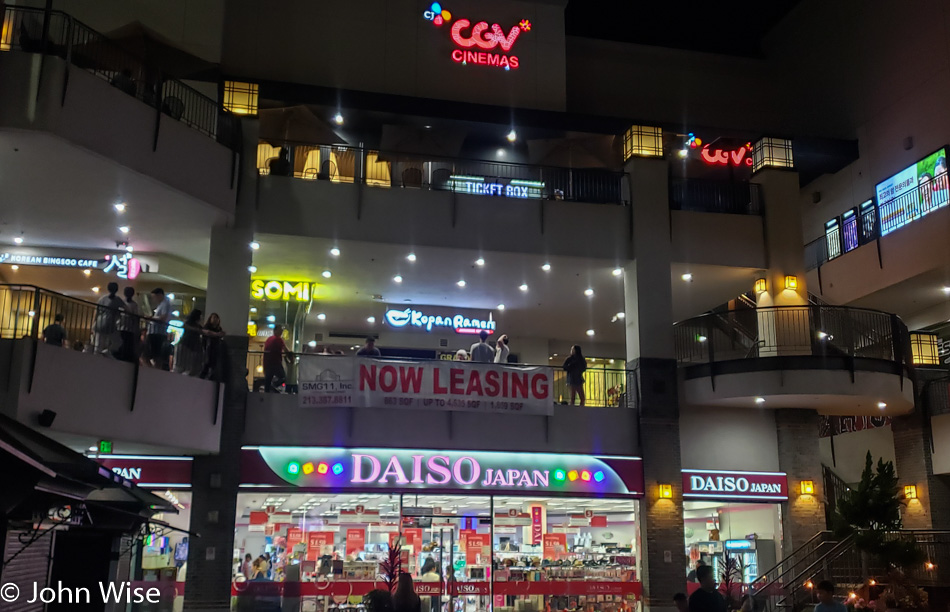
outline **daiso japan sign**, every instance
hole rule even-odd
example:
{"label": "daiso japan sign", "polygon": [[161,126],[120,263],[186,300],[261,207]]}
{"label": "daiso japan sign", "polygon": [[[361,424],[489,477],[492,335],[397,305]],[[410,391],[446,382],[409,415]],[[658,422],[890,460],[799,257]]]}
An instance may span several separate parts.
{"label": "daiso japan sign", "polygon": [[423,13],[423,18],[436,26],[448,26],[449,34],[456,48],[451,51],[450,56],[454,62],[465,65],[472,64],[501,68],[505,70],[517,69],[521,63],[518,57],[512,51],[521,34],[531,31],[532,25],[528,19],[522,19],[516,24],[506,27],[498,23],[491,23],[454,15],[439,2],[433,2]]}
{"label": "daiso japan sign", "polygon": [[788,499],[788,489],[786,473],[761,472],[738,472],[707,470],[682,470],[684,498],[697,498],[754,501],[779,501]]}

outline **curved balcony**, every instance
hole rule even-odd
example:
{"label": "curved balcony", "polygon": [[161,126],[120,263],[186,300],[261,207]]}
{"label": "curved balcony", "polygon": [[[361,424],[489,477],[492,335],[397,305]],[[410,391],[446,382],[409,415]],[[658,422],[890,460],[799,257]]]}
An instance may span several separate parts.
{"label": "curved balcony", "polygon": [[897,415],[913,410],[912,360],[907,329],[897,315],[871,310],[822,305],[795,306],[740,309],[709,313],[674,325],[676,357],[680,368],[680,393],[686,404],[697,405],[760,408],[810,408],[825,414],[854,415]]}

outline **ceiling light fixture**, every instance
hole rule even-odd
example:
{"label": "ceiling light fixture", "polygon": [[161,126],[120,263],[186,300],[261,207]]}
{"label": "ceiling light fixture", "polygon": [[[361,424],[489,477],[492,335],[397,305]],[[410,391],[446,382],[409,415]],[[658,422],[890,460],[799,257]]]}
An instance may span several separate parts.
{"label": "ceiling light fixture", "polygon": [[335,247],[330,249],[330,255],[334,257],[338,257],[341,253],[340,249]]}
{"label": "ceiling light fixture", "polygon": [[478,266],[484,266],[485,264],[485,260],[481,257],[475,260],[475,265]]}
{"label": "ceiling light fixture", "polygon": [[89,276],[91,275],[91,270],[89,269],[85,269],[84,271],[83,269],[83,274],[88,277]]}
{"label": "ceiling light fixture", "polygon": [[368,323],[373,324],[377,321],[376,320],[374,316],[370,316],[366,319]]}
{"label": "ceiling light fixture", "polygon": [[332,275],[331,271],[327,270],[322,271],[322,275],[323,277],[328,279],[332,277]]}
{"label": "ceiling light fixture", "polygon": [[507,135],[506,137],[508,141],[514,143],[517,139],[517,132],[513,129],[511,129]]}
{"label": "ceiling light fixture", "polygon": [[334,115],[333,120],[337,125],[343,125],[344,121],[344,117],[339,112]]}
{"label": "ceiling light fixture", "polygon": [[943,286],[942,289],[943,292],[947,294],[950,294],[950,286]]}
{"label": "ceiling light fixture", "polygon": [[693,275],[690,273],[686,273],[681,275],[681,279],[686,282],[691,282],[693,279]]}
{"label": "ceiling light fixture", "polygon": [[549,272],[551,269],[551,264],[549,263],[544,263],[541,267],[542,270],[546,272]]}
{"label": "ceiling light fixture", "polygon": [[592,297],[594,294],[594,290],[591,288],[587,288],[584,292],[585,296],[590,297]]}
{"label": "ceiling light fixture", "polygon": [[19,270],[19,266],[15,264],[14,264],[10,266],[13,271],[15,271]]}
{"label": "ceiling light fixture", "polygon": [[126,252],[131,253],[132,253],[134,249],[133,248],[131,245],[129,245],[125,247]]}
{"label": "ceiling light fixture", "polygon": [[18,245],[22,244],[24,242],[24,238],[22,236],[18,236],[14,238],[14,243]]}
{"label": "ceiling light fixture", "polygon": [[589,329],[586,331],[586,335],[589,336],[594,336],[595,334],[595,330],[591,329]]}
{"label": "ceiling light fixture", "polygon": [[256,241],[253,241],[249,243],[249,247],[253,250],[258,250],[260,247],[260,243]]}
{"label": "ceiling light fixture", "polygon": [[119,226],[118,229],[121,233],[126,234],[127,234],[131,231],[129,226]]}
{"label": "ceiling light fixture", "polygon": [[495,308],[500,311],[504,311],[505,309],[505,304],[501,303]]}
{"label": "ceiling light fixture", "polygon": [[466,282],[463,278],[456,283],[458,287],[463,288],[466,286]]}
{"label": "ceiling light fixture", "polygon": [[498,157],[504,157],[506,154],[505,150],[501,148],[499,148],[498,150],[497,148],[496,155]]}
{"label": "ceiling light fixture", "polygon": [[250,266],[248,266],[248,272],[252,273],[252,274],[257,272],[258,268],[256,266],[252,265]]}
{"label": "ceiling light fixture", "polygon": [[406,258],[407,260],[411,262],[415,262],[417,259],[416,255],[413,253],[409,253]]}
{"label": "ceiling light fixture", "polygon": [[877,404],[877,406],[878,408],[883,410],[884,409],[888,406],[887,405],[885,402],[881,401],[880,400]]}
{"label": "ceiling light fixture", "polygon": [[93,286],[91,290],[95,293],[98,293],[100,290],[101,289],[97,286]]}
{"label": "ceiling light fixture", "polygon": [[755,401],[756,404],[764,404],[765,402],[766,401],[764,397],[756,397],[754,401]]}
{"label": "ceiling light fixture", "polygon": [[619,319],[624,319],[625,317],[625,312],[621,311],[616,314],[616,318]]}
{"label": "ceiling light fixture", "polygon": [[688,157],[688,150],[686,149],[680,149],[678,152],[679,157],[684,158]]}
{"label": "ceiling light fixture", "polygon": [[324,313],[320,313],[317,315],[317,319],[322,321],[326,319],[326,314]]}
{"label": "ceiling light fixture", "polygon": [[393,281],[396,283],[401,283],[403,282],[403,278],[401,275],[397,275],[393,277]]}
{"label": "ceiling light fixture", "polygon": [[524,283],[519,286],[519,289],[524,292],[528,291],[529,288],[527,284],[525,283]]}
{"label": "ceiling light fixture", "polygon": [[126,204],[124,203],[118,203],[114,205],[114,207],[115,211],[119,213],[124,213],[126,210]]}
{"label": "ceiling light fixture", "polygon": [[618,277],[622,275],[623,271],[621,268],[615,268],[612,272],[613,275]]}

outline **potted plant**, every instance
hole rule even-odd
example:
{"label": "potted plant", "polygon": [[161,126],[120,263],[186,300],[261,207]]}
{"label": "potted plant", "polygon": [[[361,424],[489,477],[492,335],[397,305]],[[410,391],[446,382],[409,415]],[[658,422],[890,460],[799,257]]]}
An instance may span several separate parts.
{"label": "potted plant", "polygon": [[398,537],[389,544],[386,559],[380,562],[380,578],[387,586],[390,592],[394,592],[398,581],[399,574],[402,573],[402,558],[401,554],[402,538]]}

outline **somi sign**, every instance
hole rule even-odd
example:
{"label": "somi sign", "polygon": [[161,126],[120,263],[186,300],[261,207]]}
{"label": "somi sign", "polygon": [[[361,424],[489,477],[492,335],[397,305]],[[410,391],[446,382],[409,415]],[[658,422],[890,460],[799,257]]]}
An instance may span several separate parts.
{"label": "somi sign", "polygon": [[529,495],[548,494],[635,496],[643,494],[642,462],[636,457],[601,457],[561,454],[363,448],[287,447],[261,447],[244,450],[242,481],[249,484],[288,484],[302,488],[415,490],[419,489],[499,491]]}
{"label": "somi sign", "polygon": [[307,282],[291,282],[280,280],[266,280],[256,279],[251,281],[251,298],[258,300],[283,301],[309,302],[311,297],[311,283]]}
{"label": "somi sign", "polygon": [[776,501],[788,499],[788,488],[786,473],[713,471],[707,470],[682,470],[684,498],[697,498],[754,501]]}
{"label": "somi sign", "polygon": [[423,18],[436,26],[448,25],[450,37],[456,48],[449,54],[453,61],[464,65],[473,64],[502,68],[506,70],[517,69],[521,63],[518,56],[511,53],[520,36],[533,28],[530,20],[522,19],[516,24],[506,28],[500,24],[474,20],[454,15],[438,2],[433,2],[423,13]]}
{"label": "somi sign", "polygon": [[418,409],[531,414],[553,414],[552,373],[550,368],[440,361],[414,362],[301,354],[298,372],[299,385],[298,398],[302,407],[384,407]]}

